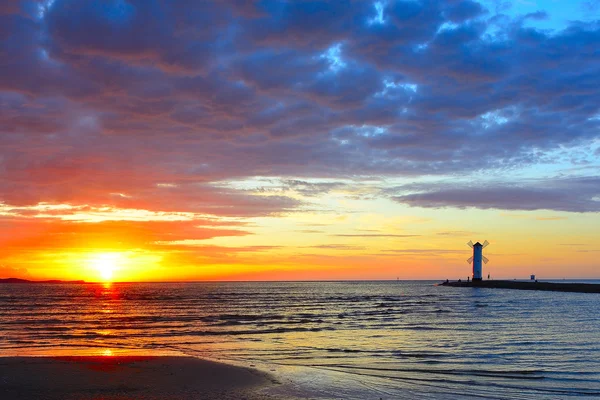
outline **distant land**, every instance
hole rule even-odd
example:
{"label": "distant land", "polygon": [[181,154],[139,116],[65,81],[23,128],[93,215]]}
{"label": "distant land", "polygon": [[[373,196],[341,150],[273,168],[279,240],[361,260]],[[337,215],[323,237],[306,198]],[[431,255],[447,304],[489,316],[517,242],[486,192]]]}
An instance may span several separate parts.
{"label": "distant land", "polygon": [[17,278],[0,278],[0,284],[35,284],[46,283],[44,284],[53,283],[76,284],[85,284],[86,282],[82,280],[68,281],[57,280],[53,280],[35,281]]}

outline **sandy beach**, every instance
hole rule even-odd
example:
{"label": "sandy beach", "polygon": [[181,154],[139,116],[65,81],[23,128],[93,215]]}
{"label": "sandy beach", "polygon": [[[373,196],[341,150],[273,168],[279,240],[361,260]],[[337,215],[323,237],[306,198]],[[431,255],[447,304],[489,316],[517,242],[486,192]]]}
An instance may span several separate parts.
{"label": "sandy beach", "polygon": [[189,357],[176,357],[114,356],[108,357],[78,356],[76,357],[12,357],[0,358],[0,398],[4,400],[24,400],[28,399],[61,400],[111,400],[134,399],[152,400],[165,399],[181,400],[194,399],[231,399],[264,400],[273,398],[256,392],[274,383],[269,376],[258,371]]}

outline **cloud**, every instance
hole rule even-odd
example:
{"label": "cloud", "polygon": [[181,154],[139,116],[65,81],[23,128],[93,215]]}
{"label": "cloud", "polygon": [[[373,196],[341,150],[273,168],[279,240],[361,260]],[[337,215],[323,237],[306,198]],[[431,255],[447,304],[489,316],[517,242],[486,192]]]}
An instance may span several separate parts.
{"label": "cloud", "polygon": [[443,236],[468,236],[476,234],[475,232],[467,231],[443,231],[445,232],[440,232],[436,233],[436,235]]}
{"label": "cloud", "polygon": [[26,268],[18,268],[2,265],[0,265],[0,278],[17,278],[26,279],[31,278],[31,274],[29,272]]}
{"label": "cloud", "polygon": [[600,9],[600,1],[598,0],[588,0],[583,2],[581,6],[584,11],[592,13],[594,12],[598,12]]}
{"label": "cloud", "polygon": [[403,254],[426,255],[442,255],[451,254],[449,255],[456,254],[465,254],[465,250],[445,249],[387,249],[382,252],[388,253]]}
{"label": "cloud", "polygon": [[373,234],[365,233],[363,234],[337,234],[331,235],[329,236],[344,237],[359,237],[366,238],[370,237],[379,238],[402,238],[417,237],[422,235],[400,234],[383,234],[375,233]]}
{"label": "cloud", "polygon": [[326,249],[341,250],[360,250],[364,249],[364,247],[344,244],[321,244],[323,245],[308,246],[308,248]]}
{"label": "cloud", "polygon": [[484,9],[481,4],[473,1],[462,1],[452,6],[447,10],[445,15],[447,19],[455,23],[464,21],[470,19],[474,18],[484,13]]}
{"label": "cloud", "polygon": [[303,230],[297,230],[296,232],[303,233],[314,234],[323,233],[325,232],[321,230],[309,229],[301,229]]}
{"label": "cloud", "polygon": [[395,201],[412,206],[431,208],[441,208],[446,207],[515,210],[548,210],[572,212],[600,212],[600,206],[600,178],[595,177],[571,179],[556,179],[540,181],[529,181],[518,184],[496,183],[483,183],[477,186],[473,185],[455,184],[412,185],[406,188],[414,193],[401,194],[391,198]]}
{"label": "cloud", "polygon": [[[597,51],[600,29],[596,23],[577,20],[554,32],[535,29],[522,18],[512,18],[473,1],[382,1],[378,10],[372,2],[352,1],[295,2],[185,1],[162,2],[58,0],[46,3],[10,0],[0,7],[0,56],[3,60],[0,78],[0,202],[11,207],[29,207],[45,203],[97,208],[105,207],[243,218],[277,215],[302,210],[306,203],[290,196],[231,188],[226,182],[275,176],[285,189],[309,198],[323,196],[336,190],[351,191],[353,185],[372,179],[438,177],[484,171],[508,171],[549,162],[555,153],[595,143],[600,137],[599,109],[600,59]],[[394,200],[414,206],[597,211],[596,191],[583,177],[569,182],[550,181],[534,185],[491,183],[485,187],[423,187],[422,191],[396,194]],[[371,186],[356,196],[367,200],[380,193]]]}
{"label": "cloud", "polygon": [[[162,154],[156,150],[170,148],[185,162],[212,159],[207,170],[188,171],[198,179],[274,174],[311,176],[329,174],[424,174],[492,167],[513,162],[534,164],[533,150],[548,150],[597,137],[599,121],[589,119],[595,112],[598,61],[593,46],[599,34],[595,25],[576,24],[552,35],[520,25],[517,20],[506,26],[492,26],[501,32],[492,39],[485,34],[491,27],[480,4],[473,2],[389,2],[383,11],[385,24],[368,24],[377,10],[367,2],[271,2],[241,6],[237,2],[105,3],[56,0],[41,19],[11,13],[5,16],[8,27],[3,45],[8,64],[1,86],[7,95],[26,93],[35,107],[16,106],[15,113],[4,118],[5,132],[21,132],[10,139],[16,146],[32,142],[32,135],[37,135],[40,145],[48,145],[42,134],[54,135],[69,128],[80,132],[86,118],[103,134],[75,144],[78,151],[87,146],[92,155],[111,149],[136,149],[135,165],[142,162],[164,170],[174,154]],[[344,66],[332,71],[328,51],[337,46]],[[56,145],[73,146],[76,137],[58,137]],[[363,124],[381,130],[376,136],[365,135]],[[340,141],[334,136],[341,128],[350,132]],[[554,64],[558,55],[564,61],[560,70]],[[80,109],[80,115],[71,115],[74,104]],[[229,164],[216,155],[228,156]],[[53,101],[53,108],[40,104]]]}
{"label": "cloud", "polygon": [[50,220],[41,220],[36,218],[0,219],[0,244],[4,250],[3,256],[32,251],[94,251],[110,249],[132,249],[141,248],[158,250],[161,246],[159,243],[189,240],[204,240],[217,237],[242,236],[249,234],[247,231],[217,226],[203,227],[201,221],[107,221],[92,223]]}

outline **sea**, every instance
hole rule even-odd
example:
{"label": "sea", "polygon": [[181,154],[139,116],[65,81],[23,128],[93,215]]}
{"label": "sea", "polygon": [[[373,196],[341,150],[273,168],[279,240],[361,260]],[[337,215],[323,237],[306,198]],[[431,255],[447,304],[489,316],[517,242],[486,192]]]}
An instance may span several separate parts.
{"label": "sea", "polygon": [[69,284],[0,284],[0,356],[95,355],[188,355],[257,368],[273,375],[279,384],[269,389],[274,398],[289,396],[316,399],[545,399],[600,398],[600,295],[593,294],[450,287],[438,286],[432,281],[347,281],[343,282],[234,282]]}

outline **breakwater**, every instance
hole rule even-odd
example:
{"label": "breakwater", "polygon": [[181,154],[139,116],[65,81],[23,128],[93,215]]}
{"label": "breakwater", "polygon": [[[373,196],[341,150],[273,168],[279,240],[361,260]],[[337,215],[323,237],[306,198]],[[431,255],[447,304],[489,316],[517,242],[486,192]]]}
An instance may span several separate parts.
{"label": "breakwater", "polygon": [[571,292],[588,293],[600,293],[600,284],[574,283],[553,283],[549,282],[521,281],[491,280],[486,281],[476,281],[464,282],[453,281],[440,283],[439,286],[460,287],[491,288],[506,289],[528,290],[549,291]]}

